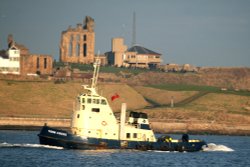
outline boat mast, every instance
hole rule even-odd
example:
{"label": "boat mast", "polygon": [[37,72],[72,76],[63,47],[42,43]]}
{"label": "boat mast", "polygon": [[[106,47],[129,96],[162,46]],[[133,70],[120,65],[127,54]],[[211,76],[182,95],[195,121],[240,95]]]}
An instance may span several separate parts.
{"label": "boat mast", "polygon": [[100,59],[98,58],[96,58],[96,60],[93,65],[94,69],[93,76],[91,80],[92,80],[91,86],[90,87],[87,85],[82,85],[84,88],[85,89],[89,91],[90,95],[98,95],[96,91],[96,87],[99,74],[100,66]]}
{"label": "boat mast", "polygon": [[99,74],[100,66],[100,59],[98,58],[96,58],[96,62],[95,60],[93,67],[94,65],[94,71],[93,75],[92,80],[91,88],[96,88],[98,78]]}

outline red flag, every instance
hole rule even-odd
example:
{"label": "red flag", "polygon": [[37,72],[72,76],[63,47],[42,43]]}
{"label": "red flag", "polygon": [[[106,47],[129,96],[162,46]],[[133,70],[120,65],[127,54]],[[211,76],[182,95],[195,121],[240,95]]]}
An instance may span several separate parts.
{"label": "red flag", "polygon": [[115,99],[120,97],[116,92],[111,98],[112,101],[116,100]]}

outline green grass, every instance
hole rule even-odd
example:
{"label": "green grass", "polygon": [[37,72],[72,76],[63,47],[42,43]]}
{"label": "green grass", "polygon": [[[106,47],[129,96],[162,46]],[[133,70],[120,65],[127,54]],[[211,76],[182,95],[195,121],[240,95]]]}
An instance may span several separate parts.
{"label": "green grass", "polygon": [[220,93],[229,94],[231,94],[243,96],[250,96],[250,92],[248,91],[240,90],[242,91],[227,90],[229,91],[220,91]]}
{"label": "green grass", "polygon": [[[153,70],[138,68],[127,68],[111,66],[101,66],[100,71],[102,72],[109,73],[113,73],[118,74],[122,72],[124,73],[136,75],[145,72],[153,71],[157,72],[160,72],[160,70],[156,69],[157,70]],[[69,66],[73,69],[79,69],[81,71],[93,71],[93,66],[90,64],[86,64],[72,63],[68,63]],[[65,63],[59,62],[55,62],[53,66],[56,68],[65,67],[66,65]]]}
{"label": "green grass", "polygon": [[212,93],[216,93],[231,94],[243,96],[250,96],[250,92],[249,91],[241,90],[238,91],[234,90],[228,90],[222,91],[221,89],[217,87],[207,86],[192,85],[182,84],[160,84],[158,85],[147,85],[147,87],[151,87],[159,89],[167,90],[172,91],[196,91]]}
{"label": "green grass", "polygon": [[201,91],[212,92],[216,92],[220,91],[220,88],[209,86],[199,86],[195,85],[179,84],[162,84],[158,85],[148,85],[148,87],[152,87],[154,88],[166,90],[173,91]]}

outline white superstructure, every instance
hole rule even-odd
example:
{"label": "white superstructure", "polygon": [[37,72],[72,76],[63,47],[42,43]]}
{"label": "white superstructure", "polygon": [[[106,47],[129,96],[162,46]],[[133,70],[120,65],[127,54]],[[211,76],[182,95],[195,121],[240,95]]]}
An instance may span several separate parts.
{"label": "white superstructure", "polygon": [[7,51],[7,56],[9,56],[5,58],[0,56],[0,73],[5,74],[15,74],[19,75],[20,73],[20,50],[14,45],[12,45]]}
{"label": "white superstructure", "polygon": [[148,141],[155,142],[156,140],[153,131],[150,129],[147,117],[147,115],[142,113],[132,112],[130,113],[128,121],[126,123],[126,104],[123,104],[120,121],[116,119],[112,110],[108,103],[107,99],[99,95],[96,91],[97,78],[99,73],[100,62],[98,59],[94,65],[94,72],[91,87],[84,85],[83,86],[87,92],[81,94],[76,98],[76,102],[73,113],[72,117],[71,128],[72,133],[79,136],[83,138],[96,138],[116,140],[129,141]]}

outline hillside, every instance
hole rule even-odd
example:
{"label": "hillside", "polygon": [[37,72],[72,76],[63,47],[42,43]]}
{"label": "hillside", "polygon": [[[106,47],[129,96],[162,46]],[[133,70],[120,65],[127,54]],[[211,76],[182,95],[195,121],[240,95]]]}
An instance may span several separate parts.
{"label": "hillside", "polygon": [[[219,93],[207,92],[201,96],[196,96],[200,91],[173,91],[158,89],[149,87],[138,86],[134,88],[141,94],[145,97],[149,98],[153,101],[155,101],[162,105],[169,104],[171,97],[174,97],[176,107],[172,108],[168,107],[163,107],[152,109],[144,109],[143,111],[148,113],[150,117],[160,121],[170,120],[183,121],[199,121],[208,122],[233,123],[237,123],[250,124],[250,96],[237,95],[233,94],[224,93],[224,92]],[[191,99],[186,104],[182,103],[187,99]],[[177,105],[180,103],[182,105]]]}
{"label": "hillside", "polygon": [[[186,84],[190,85],[211,86],[215,87],[231,89],[248,90],[250,91],[250,67],[198,67],[198,72],[185,72],[187,73],[179,72],[164,72],[159,69],[151,70],[147,69],[133,68],[121,68],[110,66],[102,66],[100,70],[101,70],[100,77],[107,82],[119,82],[126,83],[130,85],[142,85],[165,84]],[[89,71],[92,72],[93,70],[91,65],[75,64],[70,64],[71,69],[77,69],[85,72]],[[64,66],[64,64],[56,63],[56,67],[60,67]]]}
{"label": "hillside", "polygon": [[[221,91],[216,88],[211,87],[184,85],[163,85],[135,86],[132,87],[126,84],[118,83],[99,83],[98,92],[107,98],[111,106],[115,112],[120,112],[121,103],[126,102],[129,110],[134,110],[148,113],[151,124],[156,131],[169,133],[182,132],[206,133],[207,132],[225,134],[250,134],[250,96],[248,91]],[[73,103],[76,95],[82,92],[81,82],[77,81],[72,81],[61,84],[56,84],[51,81],[18,81],[0,80],[0,117],[4,119],[4,117],[35,118],[70,118],[72,113]],[[111,101],[111,96],[117,93],[119,95],[118,99]],[[170,108],[170,102],[173,97],[174,101],[174,107]],[[147,106],[152,106],[151,102],[158,104],[157,108]]]}
{"label": "hillside", "polygon": [[234,89],[246,90],[250,91],[250,68],[202,68],[196,73],[171,73],[151,71],[141,71],[135,74],[130,71],[126,71],[122,72],[122,71],[115,73],[102,73],[101,76],[103,78],[107,81],[120,82],[126,83],[130,85],[142,85],[165,84],[184,84],[193,85],[208,86],[212,86],[221,88]]}
{"label": "hillside", "polygon": [[173,91],[158,89],[150,87],[138,86],[134,86],[133,88],[137,91],[145,98],[149,99],[154,102],[158,104],[158,105],[165,106],[170,106],[171,100],[172,99],[173,99],[175,104],[176,103],[183,101],[183,100],[188,98],[191,96],[193,96],[199,92],[197,91]]}
{"label": "hillside", "polygon": [[[83,89],[80,82],[70,82],[63,84],[54,84],[54,82],[39,82],[17,81],[8,81],[0,80],[0,105],[1,107],[0,112],[0,116],[27,117],[46,117],[65,118],[69,118],[71,115],[73,104],[75,98]],[[100,84],[99,89],[100,94],[104,96],[109,98],[107,98],[114,111],[118,111],[120,109],[121,103],[126,102],[129,109],[142,108],[149,104],[143,99],[144,98],[133,89],[127,85],[123,84]],[[121,97],[117,99],[112,102],[110,97],[116,93]]]}

